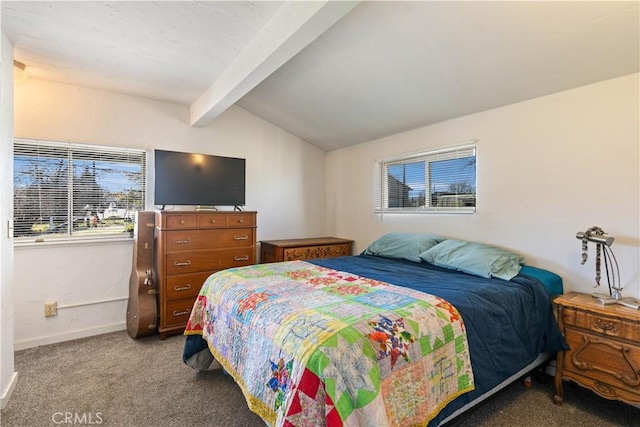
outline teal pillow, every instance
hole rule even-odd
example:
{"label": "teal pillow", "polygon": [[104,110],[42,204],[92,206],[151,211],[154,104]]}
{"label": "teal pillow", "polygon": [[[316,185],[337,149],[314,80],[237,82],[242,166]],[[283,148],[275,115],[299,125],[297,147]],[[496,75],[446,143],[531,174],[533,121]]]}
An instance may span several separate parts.
{"label": "teal pillow", "polygon": [[548,270],[543,269],[527,265],[523,265],[520,271],[520,274],[529,276],[541,282],[547,291],[548,294],[552,296],[556,295],[563,294],[563,279],[558,275]]}
{"label": "teal pillow", "polygon": [[365,249],[364,254],[404,259],[415,262],[421,262],[420,254],[444,240],[444,238],[436,235],[428,234],[402,233],[389,233],[382,236],[373,242]]}
{"label": "teal pillow", "polygon": [[419,255],[421,259],[437,266],[448,268],[483,277],[495,277],[506,280],[510,280],[518,274],[524,262],[523,257],[510,251],[486,244],[449,239],[434,246]]}

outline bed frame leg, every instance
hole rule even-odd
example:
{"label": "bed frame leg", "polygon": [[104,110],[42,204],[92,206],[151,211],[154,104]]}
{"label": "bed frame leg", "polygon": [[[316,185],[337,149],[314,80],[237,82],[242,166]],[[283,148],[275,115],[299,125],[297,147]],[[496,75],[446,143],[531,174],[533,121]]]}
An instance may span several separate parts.
{"label": "bed frame leg", "polygon": [[548,376],[546,372],[548,366],[551,359],[549,359],[538,366],[531,371],[524,377],[523,382],[524,386],[528,388],[532,387],[533,383],[534,378],[538,383],[545,384],[548,380]]}

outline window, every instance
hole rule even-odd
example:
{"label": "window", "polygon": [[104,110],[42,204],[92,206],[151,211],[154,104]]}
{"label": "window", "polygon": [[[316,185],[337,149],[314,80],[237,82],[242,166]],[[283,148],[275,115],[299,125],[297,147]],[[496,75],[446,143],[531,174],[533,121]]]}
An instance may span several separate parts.
{"label": "window", "polygon": [[375,211],[381,213],[472,213],[476,211],[476,151],[475,144],[448,148],[384,159],[377,162],[376,193],[376,204]]}
{"label": "window", "polygon": [[14,237],[18,240],[38,240],[97,238],[122,236],[124,232],[132,230],[136,212],[145,208],[146,155],[145,150],[43,141],[15,139],[14,146]]}

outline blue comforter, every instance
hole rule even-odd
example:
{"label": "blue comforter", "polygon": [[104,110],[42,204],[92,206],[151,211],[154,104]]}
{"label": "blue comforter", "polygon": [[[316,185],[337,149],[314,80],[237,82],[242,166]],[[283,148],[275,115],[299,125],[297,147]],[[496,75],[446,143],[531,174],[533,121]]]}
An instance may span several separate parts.
{"label": "blue comforter", "polygon": [[[315,264],[440,296],[457,308],[465,322],[476,389],[459,397],[450,403],[429,425],[435,426],[458,409],[494,387],[536,359],[541,352],[554,352],[568,348],[556,324],[549,295],[542,283],[532,276],[520,274],[509,281],[483,278],[437,267],[429,264],[365,255],[361,255],[307,261]],[[191,355],[207,346],[200,336],[189,336],[182,356],[185,360]]]}

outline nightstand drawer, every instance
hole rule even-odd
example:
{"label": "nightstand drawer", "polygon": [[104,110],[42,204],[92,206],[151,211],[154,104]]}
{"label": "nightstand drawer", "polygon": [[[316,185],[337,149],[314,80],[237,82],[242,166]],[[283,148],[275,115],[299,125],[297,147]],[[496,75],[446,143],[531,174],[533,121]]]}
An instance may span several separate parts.
{"label": "nightstand drawer", "polygon": [[592,334],[578,329],[567,327],[565,337],[571,349],[564,353],[564,368],[566,372],[576,374],[582,377],[583,382],[590,381],[592,386],[598,386],[603,390],[607,390],[603,385],[614,387],[618,392],[611,389],[610,393],[619,393],[623,390],[626,394],[636,397],[629,400],[640,401],[640,347],[624,341],[613,340],[608,337],[596,334]]}
{"label": "nightstand drawer", "polygon": [[611,317],[581,310],[571,309],[564,309],[563,319],[564,325],[572,325],[576,327],[581,328],[597,333],[604,334],[608,336],[615,337],[637,341],[640,337],[640,323],[631,322],[618,318]]}
{"label": "nightstand drawer", "polygon": [[350,255],[349,245],[322,245],[320,246],[311,246],[296,248],[288,248],[283,251],[284,255],[283,256],[285,261],[313,259],[337,257],[339,256]]}
{"label": "nightstand drawer", "polygon": [[317,238],[307,238],[261,241],[261,262],[265,263],[323,258],[327,258],[351,255],[353,251],[353,241],[345,239],[332,237],[321,237]]}

